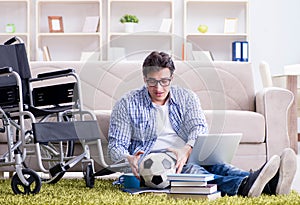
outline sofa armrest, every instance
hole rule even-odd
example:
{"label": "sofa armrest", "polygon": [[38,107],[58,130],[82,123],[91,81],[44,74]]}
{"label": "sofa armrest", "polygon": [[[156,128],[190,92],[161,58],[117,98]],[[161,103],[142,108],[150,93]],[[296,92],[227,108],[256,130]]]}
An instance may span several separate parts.
{"label": "sofa armrest", "polygon": [[260,113],[260,114],[264,115],[265,119],[266,127],[266,137],[267,155],[268,159],[275,154],[280,155],[285,147],[290,147],[290,141],[288,129],[288,112],[291,105],[293,101],[294,97],[292,92],[286,89],[275,87],[264,88],[264,89],[257,93],[256,98],[256,112]]}

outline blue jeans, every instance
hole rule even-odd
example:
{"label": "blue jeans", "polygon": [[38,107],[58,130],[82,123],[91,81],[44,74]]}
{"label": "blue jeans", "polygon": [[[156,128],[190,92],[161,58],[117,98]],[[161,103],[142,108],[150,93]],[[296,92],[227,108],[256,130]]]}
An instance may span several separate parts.
{"label": "blue jeans", "polygon": [[236,195],[238,192],[239,187],[245,177],[249,176],[250,173],[246,171],[241,170],[231,165],[227,164],[218,164],[210,166],[201,166],[197,164],[191,163],[189,163],[184,166],[182,172],[180,173],[201,174],[213,174],[215,175],[215,179],[208,183],[212,183],[217,184],[218,190],[221,191],[222,195],[226,195],[226,194],[230,196]]}

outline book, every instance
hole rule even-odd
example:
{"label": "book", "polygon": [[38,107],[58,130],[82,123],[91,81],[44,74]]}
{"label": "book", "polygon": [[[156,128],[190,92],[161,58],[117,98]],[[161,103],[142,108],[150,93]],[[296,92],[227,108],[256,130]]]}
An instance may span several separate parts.
{"label": "book", "polygon": [[51,61],[51,58],[48,46],[43,46],[42,50],[43,48],[43,60],[46,61]]}
{"label": "book", "polygon": [[221,198],[221,192],[218,191],[210,194],[179,194],[173,193],[167,194],[167,197],[178,199],[203,199],[214,200],[218,198]]}
{"label": "book", "polygon": [[212,174],[169,174],[167,177],[169,181],[175,180],[188,181],[209,181],[214,180],[214,175]]}
{"label": "book", "polygon": [[142,187],[138,188],[121,188],[122,191],[135,195],[135,194],[150,193],[170,193],[170,189],[157,189],[146,187]]}
{"label": "book", "polygon": [[215,184],[208,184],[205,186],[171,186],[170,193],[178,193],[195,194],[210,194],[216,192],[217,192],[217,185]]}
{"label": "book", "polygon": [[174,180],[170,181],[171,188],[173,186],[206,186],[207,184],[207,182],[205,181],[183,181],[177,180]]}

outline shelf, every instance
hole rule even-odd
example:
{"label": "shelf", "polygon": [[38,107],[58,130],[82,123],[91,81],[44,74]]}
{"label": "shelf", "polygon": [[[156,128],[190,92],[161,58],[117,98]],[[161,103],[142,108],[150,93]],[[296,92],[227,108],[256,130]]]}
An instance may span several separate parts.
{"label": "shelf", "polygon": [[[111,49],[123,49],[124,55],[130,60],[139,60],[145,57],[145,52],[149,52],[149,50],[162,50],[174,53],[174,0],[109,0],[107,12],[108,17],[107,32],[107,53],[109,54]],[[137,16],[139,20],[139,23],[135,25],[135,30],[131,33],[124,32],[124,26],[120,22],[120,18],[125,14],[131,14]],[[163,19],[171,19],[170,31],[165,33],[163,32],[159,32]],[[137,54],[139,55],[132,55]]]}
{"label": "shelf", "polygon": [[204,3],[248,3],[248,0],[186,0],[187,3],[191,2]]}
{"label": "shelf", "polygon": [[207,37],[215,37],[213,36],[219,37],[217,36],[222,37],[247,37],[248,34],[244,33],[236,33],[232,34],[222,33],[203,33],[205,34],[199,33],[190,33],[186,35],[188,36],[192,36]]}
{"label": "shelf", "polygon": [[[102,52],[102,26],[104,23],[102,17],[102,0],[37,0],[36,5],[36,52],[36,59],[40,59],[40,51],[44,46],[48,47],[53,61],[76,61],[80,59],[83,52]],[[49,32],[48,20],[48,16],[62,16],[63,32]],[[96,32],[81,32],[88,16],[98,16],[100,20],[98,28]],[[99,60],[102,59],[100,55]]]}
{"label": "shelf", "polygon": [[[29,60],[31,55],[30,34],[30,15],[31,1],[29,0],[0,0],[0,6],[1,10],[0,15],[1,22],[0,35],[0,39],[1,43],[5,41],[14,36],[20,36],[24,42],[26,46],[27,54]],[[4,26],[8,24],[14,24],[15,28],[15,32],[13,33],[7,33]]]}
{"label": "shelf", "polygon": [[155,32],[140,32],[130,33],[118,32],[114,32],[110,33],[110,36],[129,36],[127,35],[134,36],[163,36],[163,37],[167,36],[171,36],[174,34],[169,33],[157,32],[153,31]]}
{"label": "shelf", "polygon": [[66,36],[64,37],[71,36],[80,36],[78,37],[83,36],[97,36],[101,35],[101,34],[97,32],[95,33],[85,33],[79,32],[77,33],[40,33],[37,35],[38,37],[43,36]]}
{"label": "shelf", "polygon": [[[249,32],[248,25],[249,14],[248,7],[248,0],[184,0],[184,18],[183,22],[185,43],[184,50],[184,56],[189,59],[193,58],[191,49],[209,51],[213,54],[215,60],[224,60],[229,61],[232,59],[231,55],[232,51],[231,47],[233,41],[248,41]],[[236,30],[232,33],[224,33],[225,21],[227,18],[237,18],[237,23]],[[200,33],[198,30],[198,25],[208,25],[208,29],[207,33]]]}
{"label": "shelf", "polygon": [[[158,3],[162,2],[165,2],[172,3],[173,0],[125,0],[127,2],[141,2],[139,3],[148,2],[160,2]],[[110,2],[124,2],[124,0],[114,0],[110,0]]]}

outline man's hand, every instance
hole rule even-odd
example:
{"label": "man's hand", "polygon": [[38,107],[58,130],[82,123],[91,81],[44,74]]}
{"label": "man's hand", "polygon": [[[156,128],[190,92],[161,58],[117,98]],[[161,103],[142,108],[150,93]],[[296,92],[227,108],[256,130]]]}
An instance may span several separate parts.
{"label": "man's hand", "polygon": [[177,170],[176,173],[181,173],[183,167],[186,163],[191,153],[192,149],[193,148],[189,145],[185,145],[184,147],[180,148],[168,148],[168,150],[172,152],[176,155],[177,159],[176,165],[175,166]]}
{"label": "man's hand", "polygon": [[140,159],[140,155],[145,153],[143,152],[145,151],[139,151],[133,155],[131,155],[127,156],[127,159],[129,163],[133,173],[139,180],[140,178],[138,172],[138,160]]}

